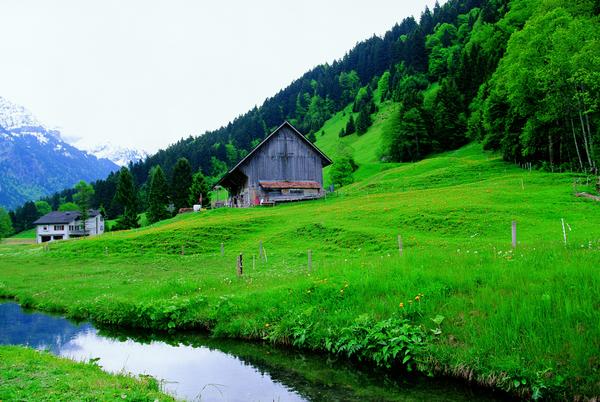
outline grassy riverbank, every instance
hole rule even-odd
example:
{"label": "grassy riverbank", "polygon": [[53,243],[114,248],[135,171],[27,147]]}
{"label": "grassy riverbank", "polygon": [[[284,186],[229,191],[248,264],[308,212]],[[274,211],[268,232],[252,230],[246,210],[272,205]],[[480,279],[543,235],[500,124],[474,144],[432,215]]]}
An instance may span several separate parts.
{"label": "grassy riverbank", "polygon": [[[522,171],[473,146],[418,163],[402,165],[378,172],[344,189],[344,193],[321,201],[244,210],[219,210],[182,216],[143,229],[54,244],[46,251],[40,246],[0,246],[0,296],[16,298],[23,304],[112,325],[160,329],[207,328],[218,336],[270,340],[274,342],[330,352],[380,365],[449,374],[530,396],[549,395],[559,398],[599,394],[600,287],[600,208],[593,202],[572,197],[572,175]],[[517,220],[519,244],[514,252],[510,245],[511,220]],[[235,259],[241,251],[244,255],[244,276],[235,275]],[[258,259],[258,241],[263,241],[268,259]],[[403,235],[403,256],[398,256],[397,235]],[[566,221],[567,242],[564,246],[561,219]],[[307,267],[307,249],[312,249],[312,270]],[[225,255],[220,255],[220,243],[224,243]]]}
{"label": "grassy riverbank", "polygon": [[96,400],[107,401],[111,400],[128,401],[171,401],[175,399],[160,392],[158,384],[155,380],[149,377],[145,377],[138,379],[124,375],[114,375],[104,372],[96,365],[88,363],[79,363],[66,359],[56,357],[48,353],[21,347],[5,346],[0,346],[0,400],[5,401],[27,400],[46,401],[71,401]]}

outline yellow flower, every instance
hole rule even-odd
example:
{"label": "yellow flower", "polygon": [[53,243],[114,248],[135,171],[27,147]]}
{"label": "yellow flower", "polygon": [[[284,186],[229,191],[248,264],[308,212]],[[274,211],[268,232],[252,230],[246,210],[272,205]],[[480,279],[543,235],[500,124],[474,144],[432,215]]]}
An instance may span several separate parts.
{"label": "yellow flower", "polygon": [[265,326],[267,328],[271,325],[268,323],[266,323]]}
{"label": "yellow flower", "polygon": [[404,304],[402,301],[399,305],[400,308],[404,308]]}
{"label": "yellow flower", "polygon": [[416,301],[420,301],[420,296],[417,295],[415,298]]}

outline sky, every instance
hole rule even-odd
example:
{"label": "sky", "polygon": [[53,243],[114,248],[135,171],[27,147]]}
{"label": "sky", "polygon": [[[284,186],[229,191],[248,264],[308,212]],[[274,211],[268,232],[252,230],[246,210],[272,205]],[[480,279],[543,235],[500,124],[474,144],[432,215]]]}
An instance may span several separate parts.
{"label": "sky", "polygon": [[224,125],[276,93],[314,66],[339,59],[358,42],[375,34],[382,35],[396,23],[411,15],[418,17],[426,6],[432,7],[436,0],[305,0],[299,1],[269,0],[240,1],[162,0],[0,0],[0,95],[27,108],[47,126],[60,128],[63,136],[87,146],[109,143],[153,152],[190,135],[195,136]]}

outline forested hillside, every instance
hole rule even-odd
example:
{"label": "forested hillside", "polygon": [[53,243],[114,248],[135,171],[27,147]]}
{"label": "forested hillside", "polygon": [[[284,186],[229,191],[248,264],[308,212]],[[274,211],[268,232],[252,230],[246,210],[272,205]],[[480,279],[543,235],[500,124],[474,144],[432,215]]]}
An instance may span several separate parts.
{"label": "forested hillside", "polygon": [[[422,13],[419,19],[406,18],[381,37],[375,36],[358,44],[340,60],[314,68],[262,104],[217,130],[184,139],[129,167],[140,193],[139,208],[144,211],[150,171],[160,165],[169,179],[177,160],[184,157],[191,163],[192,171],[200,170],[214,182],[282,121],[288,120],[313,141],[323,136],[323,123],[343,110],[346,121],[338,136],[372,136],[370,127],[383,105],[391,123],[378,131],[377,162],[416,161],[430,154],[455,149],[471,141],[481,141],[486,149],[499,150],[507,161],[551,171],[571,170],[595,172],[600,161],[599,103],[600,95],[600,0],[451,0]],[[119,174],[112,175],[95,183],[94,207],[106,207],[110,217],[120,214],[124,207],[114,200]],[[68,200],[72,191],[54,196],[54,205],[62,197]]]}

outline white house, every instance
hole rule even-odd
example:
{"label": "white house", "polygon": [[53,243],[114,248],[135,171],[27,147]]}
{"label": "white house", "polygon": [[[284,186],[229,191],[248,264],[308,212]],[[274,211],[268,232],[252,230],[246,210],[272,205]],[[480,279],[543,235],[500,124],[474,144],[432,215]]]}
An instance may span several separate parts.
{"label": "white house", "polygon": [[78,211],[53,211],[43,216],[34,222],[36,226],[36,239],[37,243],[42,243],[50,241],[61,240],[85,236],[94,236],[104,233],[104,219],[98,210],[89,210],[89,216],[85,224],[85,231],[84,225],[80,218],[82,214]]}

